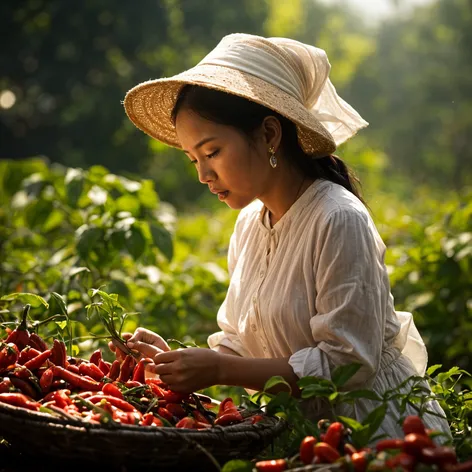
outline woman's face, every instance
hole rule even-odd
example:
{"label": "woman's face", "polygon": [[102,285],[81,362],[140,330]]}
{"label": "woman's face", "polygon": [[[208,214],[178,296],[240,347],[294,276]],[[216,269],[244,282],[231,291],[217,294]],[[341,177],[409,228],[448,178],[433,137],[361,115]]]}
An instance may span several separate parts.
{"label": "woman's face", "polygon": [[262,138],[252,143],[239,131],[232,127],[214,123],[203,118],[188,109],[183,108],[177,115],[176,124],[176,131],[180,142],[184,151],[196,167],[200,182],[208,185],[210,191],[214,193],[232,209],[242,209],[264,192],[270,180],[270,172],[271,168],[268,164],[268,154],[267,147]]}

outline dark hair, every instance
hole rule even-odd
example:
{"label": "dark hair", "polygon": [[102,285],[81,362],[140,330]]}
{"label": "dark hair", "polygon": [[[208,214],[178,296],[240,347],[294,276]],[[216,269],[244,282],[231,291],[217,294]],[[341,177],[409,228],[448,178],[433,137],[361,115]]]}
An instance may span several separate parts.
{"label": "dark hair", "polygon": [[185,85],[180,92],[172,113],[172,119],[175,124],[178,112],[184,106],[205,119],[216,123],[234,127],[251,139],[255,131],[261,124],[265,117],[274,116],[281,122],[282,134],[281,146],[285,156],[289,156],[293,163],[305,175],[314,179],[324,179],[341,185],[352,193],[364,203],[358,187],[360,183],[358,179],[348,167],[343,160],[334,155],[329,155],[319,158],[313,158],[305,154],[299,143],[296,126],[293,122],[276,112],[250,100],[231,94],[195,85]]}

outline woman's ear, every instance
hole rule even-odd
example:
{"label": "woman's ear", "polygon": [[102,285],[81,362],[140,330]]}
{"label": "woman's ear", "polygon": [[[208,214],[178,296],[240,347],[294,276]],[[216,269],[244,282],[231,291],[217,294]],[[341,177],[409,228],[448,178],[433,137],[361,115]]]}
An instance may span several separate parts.
{"label": "woman's ear", "polygon": [[262,136],[264,141],[267,148],[273,147],[274,150],[277,151],[280,145],[282,137],[282,129],[280,121],[274,116],[268,116],[264,118],[261,128]]}

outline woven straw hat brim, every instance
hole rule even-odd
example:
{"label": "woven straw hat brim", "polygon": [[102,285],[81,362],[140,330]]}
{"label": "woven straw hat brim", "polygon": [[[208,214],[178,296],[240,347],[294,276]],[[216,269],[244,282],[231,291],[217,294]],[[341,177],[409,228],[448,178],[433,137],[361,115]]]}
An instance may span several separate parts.
{"label": "woven straw hat brim", "polygon": [[124,105],[127,115],[136,126],[150,136],[171,146],[181,149],[171,115],[180,91],[187,84],[198,85],[243,97],[260,104],[279,113],[296,124],[299,142],[305,153],[317,157],[329,155],[335,151],[336,145],[331,135],[315,117],[296,99],[287,93],[261,79],[250,74],[226,67],[211,65],[199,65],[173,77],[147,81],[136,86],[125,95]]}

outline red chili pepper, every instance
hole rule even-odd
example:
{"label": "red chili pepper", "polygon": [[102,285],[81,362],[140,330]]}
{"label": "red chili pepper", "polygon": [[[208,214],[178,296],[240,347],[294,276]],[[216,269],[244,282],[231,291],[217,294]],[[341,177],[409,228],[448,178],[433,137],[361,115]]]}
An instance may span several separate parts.
{"label": "red chili pepper", "polygon": [[41,367],[46,361],[46,360],[50,358],[52,354],[52,350],[46,350],[34,358],[25,363],[24,367],[25,367],[32,371],[37,369]]}
{"label": "red chili pepper", "polygon": [[110,370],[111,364],[100,359],[99,364],[98,366],[103,373],[107,376],[109,374]]}
{"label": "red chili pepper", "polygon": [[45,370],[40,379],[39,383],[41,388],[43,392],[47,392],[51,387],[54,376],[54,372],[52,367]]}
{"label": "red chili pepper", "polygon": [[54,366],[54,376],[59,377],[69,383],[73,386],[85,390],[95,390],[93,391],[101,390],[101,384],[92,379],[88,379],[69,371],[63,368],[58,366]]}
{"label": "red chili pepper", "polygon": [[411,415],[406,417],[404,421],[402,426],[405,436],[413,433],[423,435],[427,435],[424,424],[420,417],[415,415]]}
{"label": "red chili pepper", "polygon": [[147,413],[143,415],[142,424],[144,426],[149,426],[153,424],[154,415],[151,413]]}
{"label": "red chili pepper", "polygon": [[135,410],[136,411],[130,412],[123,412],[119,410],[115,410],[117,411],[114,414],[114,419],[120,421],[121,423],[133,425],[138,425],[141,421],[142,417],[141,413]]}
{"label": "red chili pepper", "polygon": [[97,349],[97,350],[93,352],[90,358],[90,363],[92,363],[96,365],[96,366],[100,366],[99,365],[100,360],[102,360],[102,354],[100,349]]}
{"label": "red chili pepper", "polygon": [[171,403],[179,403],[183,401],[188,401],[189,399],[189,395],[176,392],[169,390],[165,390],[164,393],[163,398],[166,402]]}
{"label": "red chili pepper", "polygon": [[41,352],[43,352],[48,349],[48,348],[45,342],[39,335],[35,333],[31,333],[30,335],[29,344],[32,348],[36,349]]}
{"label": "red chili pepper", "polygon": [[256,462],[255,467],[258,472],[278,472],[283,471],[287,469],[287,463],[285,459],[278,459],[274,460],[267,460]]}
{"label": "red chili pepper", "polygon": [[149,381],[152,379],[147,379],[146,382],[146,384],[150,387],[152,392],[156,397],[160,398],[164,398],[165,392],[160,386],[155,383]]}
{"label": "red chili pepper", "polygon": [[196,422],[194,418],[187,416],[178,421],[175,427],[177,428],[192,429],[196,429]]}
{"label": "red chili pepper", "polygon": [[101,381],[105,375],[104,374],[99,368],[98,366],[93,363],[85,362],[84,362],[79,365],[79,372],[80,374],[85,376],[87,375],[97,381]]}
{"label": "red chili pepper", "polygon": [[72,404],[72,401],[69,396],[71,392],[67,389],[63,389],[52,392],[48,394],[44,397],[43,402],[53,401],[58,407],[63,409],[67,406]]}
{"label": "red chili pepper", "polygon": [[0,383],[0,393],[9,393],[14,387],[11,381],[8,377],[4,377],[2,381]]}
{"label": "red chili pepper", "polygon": [[11,369],[16,363],[19,357],[19,351],[17,347],[14,343],[0,343],[0,371],[4,370],[5,371]]}
{"label": "red chili pepper", "polygon": [[27,328],[27,317],[31,307],[28,303],[24,308],[20,325],[10,333],[5,342],[8,343],[14,343],[20,351],[26,347],[29,344],[30,334]]}
{"label": "red chili pepper", "polygon": [[112,405],[126,412],[131,412],[137,409],[132,405],[126,401],[110,395],[95,395],[88,398],[89,401],[93,403],[98,403],[104,400],[108,401]]}
{"label": "red chili pepper", "polygon": [[424,448],[422,451],[422,456],[421,461],[425,464],[439,465],[441,469],[447,464],[457,464],[457,459],[455,449],[452,447],[440,446],[442,447],[430,448]]}
{"label": "red chili pepper", "polygon": [[42,352],[38,350],[29,346],[26,346],[20,353],[18,359],[18,364],[23,365],[27,362],[35,357],[41,353]]}
{"label": "red chili pepper", "polygon": [[142,424],[148,426],[153,425],[158,427],[162,427],[163,425],[162,421],[151,413],[148,413],[143,415],[143,420]]}
{"label": "red chili pepper", "polygon": [[10,381],[11,379],[12,384],[24,394],[30,397],[35,399],[38,398],[40,392],[37,391],[37,388],[39,391],[39,387],[35,387],[32,382],[26,379],[14,377],[11,377]]}
{"label": "red chili pepper", "polygon": [[132,388],[139,387],[143,386],[143,384],[139,382],[131,380],[130,380],[126,382],[125,385],[128,388]]}
{"label": "red chili pepper", "polygon": [[121,364],[119,360],[117,358],[112,364],[109,371],[108,376],[113,381],[117,379],[119,375],[120,371],[120,366]]}
{"label": "red chili pepper", "polygon": [[102,388],[102,392],[106,395],[112,396],[123,400],[124,398],[122,393],[120,389],[115,385],[111,383],[105,383]]}
{"label": "red chili pepper", "polygon": [[243,421],[243,419],[239,411],[234,412],[226,413],[221,416],[217,417],[214,423],[215,425],[224,426],[234,423],[239,423]]}
{"label": "red chili pepper", "polygon": [[[185,417],[186,413],[182,406],[177,404],[168,404],[167,409],[175,416],[179,418],[181,418]],[[193,416],[197,422],[206,424],[210,424],[209,420],[199,411],[195,409],[192,413]]]}
{"label": "red chili pepper", "polygon": [[222,401],[221,402],[219,406],[219,410],[217,415],[218,417],[224,415],[222,414],[228,413],[233,411],[237,411],[237,409],[235,405],[234,404],[233,399],[229,397],[230,398],[227,398]]}
{"label": "red chili pepper", "polygon": [[251,424],[256,424],[261,421],[264,420],[264,416],[260,415],[255,415],[251,417]]}
{"label": "red chili pepper", "polygon": [[300,447],[300,458],[303,463],[307,465],[312,463],[314,456],[314,447],[317,442],[316,438],[312,436],[306,436],[302,441]]}
{"label": "red chili pepper", "polygon": [[404,440],[400,439],[383,439],[385,440],[381,440],[375,445],[377,452],[380,452],[386,450],[390,450],[401,449],[403,448]]}
{"label": "red chili pepper", "polygon": [[78,365],[70,364],[66,367],[67,370],[76,374],[80,374],[80,370]]}
{"label": "red chili pepper", "polygon": [[138,363],[135,368],[133,373],[132,380],[135,381],[139,382],[143,384],[145,383],[145,368],[147,364],[152,363],[153,363],[153,360],[149,358],[142,358]]}
{"label": "red chili pepper", "polygon": [[335,449],[337,449],[339,445],[344,432],[344,427],[342,423],[338,422],[334,422],[329,426],[325,435],[324,443],[325,442],[330,445]]}
{"label": "red chili pepper", "polygon": [[413,456],[419,459],[422,457],[422,450],[425,448],[434,448],[435,446],[432,440],[428,436],[420,434],[411,433],[405,436],[403,447],[404,452]]}
{"label": "red chili pepper", "polygon": [[51,361],[54,365],[61,367],[65,367],[67,358],[66,351],[65,343],[54,338],[52,350]]}
{"label": "red chili pepper", "polygon": [[118,377],[117,381],[121,383],[124,383],[129,380],[135,365],[135,360],[132,355],[127,355],[122,363],[120,367],[120,373]]}
{"label": "red chili pepper", "polygon": [[172,413],[164,407],[159,407],[157,411],[157,414],[163,418],[169,421],[173,421],[174,419]]}
{"label": "red chili pepper", "polygon": [[326,442],[318,442],[314,447],[314,454],[318,459],[321,463],[332,463],[340,458],[340,453],[334,448]]}
{"label": "red chili pepper", "polygon": [[33,401],[25,395],[20,393],[0,393],[0,401],[11,405],[25,408],[30,410],[37,411],[39,410],[40,404]]}

